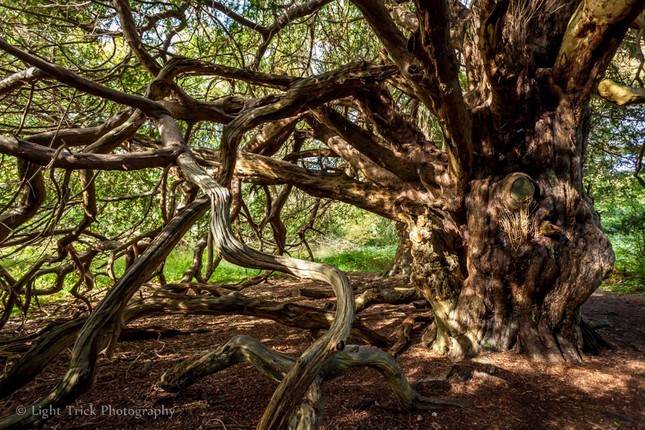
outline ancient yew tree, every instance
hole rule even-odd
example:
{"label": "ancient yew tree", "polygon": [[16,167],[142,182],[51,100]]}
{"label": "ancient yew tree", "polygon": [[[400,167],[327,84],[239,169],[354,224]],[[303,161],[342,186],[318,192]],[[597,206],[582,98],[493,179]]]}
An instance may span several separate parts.
{"label": "ancient yew tree", "polygon": [[[290,307],[291,316],[307,312],[307,328],[330,328],[297,360],[282,356],[247,337],[236,337],[215,352],[219,367],[248,359],[282,381],[259,424],[259,428],[313,427],[321,375],[335,375],[352,366],[371,365],[383,371],[404,407],[426,407],[454,403],[422,397],[409,387],[393,359],[379,350],[344,345],[350,331],[374,345],[380,337],[356,321],[353,292],[345,274],[329,266],[288,257],[287,231],[280,214],[295,188],[315,198],[309,219],[297,232],[302,241],[329,199],[344,202],[396,221],[411,256],[409,275],[419,294],[431,305],[435,325],[427,337],[434,349],[460,358],[484,350],[515,350],[544,360],[579,360],[585,348],[594,349],[601,340],[584,324],[579,308],[612,270],[614,255],[581,180],[590,124],[590,100],[596,93],[618,104],[643,102],[643,91],[602,78],[624,39],[640,57],[644,0],[590,1],[537,0],[423,1],[363,0],[150,2],[115,0],[111,3],[89,2],[16,4],[2,1],[0,107],[1,200],[0,227],[0,278],[6,323],[14,309],[26,310],[39,297],[55,293],[71,283],[71,294],[87,303],[88,314],[54,328],[0,380],[0,390],[5,396],[35,376],[56,353],[75,342],[67,375],[40,405],[66,405],[91,386],[98,353],[111,351],[124,325],[139,315],[166,312],[244,312],[294,323],[283,311],[271,313],[270,306],[226,295],[207,282],[219,257],[244,267],[277,270],[330,283],[338,301],[332,324],[326,313]],[[213,299],[197,299],[179,285],[167,286],[160,267],[189,230],[206,219],[210,227],[195,247],[195,265],[183,276],[184,285],[213,293]],[[244,216],[258,234],[270,227],[275,253],[258,252],[239,240],[230,223]],[[164,374],[164,385],[177,389],[205,372],[216,371],[209,355]],[[265,220],[254,225],[244,201],[243,184],[255,184],[269,199]],[[93,310],[87,296],[99,277],[111,279],[105,296]],[[165,293],[133,301],[142,284],[156,277]],[[26,427],[41,419],[28,414],[0,419],[0,427]],[[112,262],[125,256],[124,273],[115,273]],[[35,250],[18,266],[10,264],[28,249]]]}

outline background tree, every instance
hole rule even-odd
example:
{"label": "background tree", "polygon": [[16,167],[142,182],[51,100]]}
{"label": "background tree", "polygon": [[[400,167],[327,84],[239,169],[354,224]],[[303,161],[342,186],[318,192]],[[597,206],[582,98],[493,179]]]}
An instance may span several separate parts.
{"label": "background tree", "polygon": [[[584,346],[594,349],[599,341],[582,321],[579,308],[611,270],[615,257],[584,186],[583,171],[591,122],[590,100],[596,90],[619,105],[642,101],[642,91],[607,79],[598,85],[631,25],[638,27],[632,42],[641,47],[643,0],[609,2],[538,0],[404,2],[311,0],[307,2],[132,2],[117,0],[112,3],[1,5],[4,18],[0,43],[5,79],[1,80],[3,178],[7,182],[0,218],[0,239],[7,250],[0,273],[6,304],[3,322],[15,306],[27,308],[33,297],[62,289],[69,274],[76,279],[71,292],[82,299],[103,271],[114,282],[106,296],[85,321],[74,346],[69,372],[51,395],[38,405],[67,404],[91,384],[97,352],[110,349],[127,319],[126,305],[143,283],[157,275],[169,253],[210,208],[210,239],[200,242],[187,283],[202,273],[201,252],[209,253],[205,281],[211,274],[215,254],[241,266],[283,271],[330,282],[339,300],[332,327],[295,362],[275,371],[286,373],[258,428],[282,428],[305,395],[315,397],[318,372],[343,349],[354,315],[353,293],[345,275],[331,267],[290,259],[282,210],[295,187],[316,198],[339,200],[401,223],[409,233],[412,283],[432,306],[436,328],[433,348],[460,357],[486,349],[522,351],[542,360],[579,360]],[[248,181],[264,193],[266,216],[259,224],[245,216],[259,243],[265,243],[268,225],[278,255],[260,253],[243,244],[232,232],[229,221],[249,212],[240,192]],[[120,276],[100,256],[109,252],[112,260],[127,254],[125,272]],[[23,425],[38,417],[7,417],[1,425]],[[36,280],[53,275],[55,287],[39,288]],[[313,227],[311,218],[302,221],[302,234]],[[21,263],[8,268],[4,260],[12,256]],[[358,354],[353,357],[363,364],[375,358]],[[627,57],[639,59],[639,48]],[[172,308],[176,301],[157,303]]]}

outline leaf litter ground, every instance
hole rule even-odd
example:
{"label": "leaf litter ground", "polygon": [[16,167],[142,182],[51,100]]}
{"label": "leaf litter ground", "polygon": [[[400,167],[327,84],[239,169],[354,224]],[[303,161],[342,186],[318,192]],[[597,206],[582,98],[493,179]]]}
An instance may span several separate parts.
{"label": "leaf litter ground", "polygon": [[[599,290],[584,306],[584,314],[607,324],[599,332],[615,347],[597,356],[587,357],[583,364],[539,364],[512,353],[488,353],[476,358],[455,363],[420,346],[418,342],[421,330],[414,330],[411,346],[399,355],[398,360],[413,385],[421,394],[471,401],[474,408],[431,411],[404,411],[398,406],[385,382],[375,370],[364,368],[350,370],[344,377],[325,383],[323,391],[325,405],[323,430],[468,429],[645,429],[645,298],[641,295],[620,295]],[[297,355],[313,341],[313,333],[250,317],[249,316],[161,316],[136,320],[130,327],[145,329],[151,335],[146,340],[120,341],[112,358],[100,358],[95,387],[77,400],[70,411],[63,410],[46,424],[49,429],[254,429],[277,384],[247,365],[239,365],[208,377],[174,395],[158,390],[155,384],[165,370],[195,352],[214,349],[236,334],[251,335],[281,353]],[[68,351],[51,363],[37,379],[0,404],[3,415],[47,394],[66,372],[69,356]],[[247,288],[245,294],[269,300],[292,301],[319,307],[329,306],[330,299],[300,298],[299,288],[325,288],[322,284],[282,279]],[[413,306],[375,305],[361,313],[366,324],[389,336],[410,312],[414,312]],[[351,274],[351,278],[358,291],[375,286],[404,284],[399,278],[380,279],[376,274]],[[157,410],[166,414],[155,418],[132,416],[134,410]],[[35,319],[24,325],[19,334],[24,335],[44,323]],[[180,331],[181,335],[165,336],[159,334],[158,327]],[[19,322],[10,322],[3,332],[5,338],[18,327]]]}

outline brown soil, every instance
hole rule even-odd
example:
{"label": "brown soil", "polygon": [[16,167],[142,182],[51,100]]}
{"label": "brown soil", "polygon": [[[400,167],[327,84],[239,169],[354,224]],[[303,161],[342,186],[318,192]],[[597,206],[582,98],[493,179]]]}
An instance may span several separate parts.
{"label": "brown soil", "polygon": [[[597,291],[584,307],[585,315],[609,323],[599,332],[616,347],[600,356],[588,357],[582,365],[556,364],[537,364],[513,353],[491,353],[455,364],[415,344],[397,358],[417,390],[424,394],[471,401],[474,408],[408,412],[400,409],[380,375],[372,369],[356,369],[324,385],[325,413],[322,429],[584,429],[645,428],[645,298],[641,295],[620,295]],[[210,376],[174,396],[159,390],[154,386],[164,371],[193,352],[212,349],[238,334],[249,334],[282,353],[297,355],[313,340],[311,332],[285,327],[273,322],[238,316],[167,316],[135,321],[134,327],[161,327],[193,332],[171,337],[155,337],[145,340],[120,342],[112,358],[101,358],[94,390],[80,397],[69,411],[64,409],[48,422],[47,429],[253,429],[278,383],[266,379],[250,366],[241,365]],[[65,373],[69,354],[56,359],[36,380],[0,404],[3,416],[48,393]],[[379,305],[362,312],[368,325],[390,335],[415,307]],[[244,293],[273,300],[294,300],[304,283],[283,280],[249,288]],[[352,274],[352,280],[359,290],[372,285],[401,282],[396,279],[384,281],[374,275]],[[142,417],[124,416],[136,410],[173,411],[173,416]],[[304,303],[323,306],[330,300],[297,299]],[[11,321],[4,332],[15,330],[18,324]],[[20,334],[35,327],[36,322],[29,322]],[[451,377],[441,380],[451,368]],[[416,330],[414,340],[418,340],[420,330]]]}

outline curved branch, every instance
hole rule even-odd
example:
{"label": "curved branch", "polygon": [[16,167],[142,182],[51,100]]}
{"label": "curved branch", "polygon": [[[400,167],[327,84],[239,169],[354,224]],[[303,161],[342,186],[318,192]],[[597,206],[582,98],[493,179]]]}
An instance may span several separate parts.
{"label": "curved branch", "polygon": [[161,70],[161,66],[157,62],[144,48],[141,38],[139,37],[138,30],[134,21],[128,0],[114,0],[113,3],[117,11],[125,39],[128,44],[145,69],[153,76],[157,76]]}
{"label": "curved branch", "polygon": [[14,138],[0,137],[0,153],[8,154],[41,166],[56,167],[67,169],[81,169],[116,170],[126,171],[165,166],[172,164],[180,152],[184,150],[182,146],[167,147],[153,151],[139,152],[124,154],[109,154],[73,153],[65,148],[57,150]]}
{"label": "curved branch", "polygon": [[[181,294],[167,294],[163,297],[152,297],[133,302],[124,312],[124,319],[128,321],[146,315],[169,314],[183,313],[188,314],[228,314],[245,315],[272,320],[287,326],[305,329],[328,329],[334,320],[334,313],[308,306],[300,305],[296,303],[283,303],[257,299],[247,297],[237,292],[229,292],[225,295],[218,297],[188,296]],[[358,338],[377,346],[385,346],[389,344],[388,340],[366,327],[361,321],[355,320],[352,326],[351,333]]]}
{"label": "curved branch", "polygon": [[54,78],[61,82],[79,90],[109,100],[139,109],[150,117],[155,118],[168,113],[166,109],[158,103],[152,100],[142,96],[128,94],[112,89],[80,76],[63,67],[53,64],[19,49],[10,44],[5,40],[0,37],[0,48],[6,52],[25,62],[42,70]]}
{"label": "curved branch", "polygon": [[571,19],[564,35],[553,71],[554,79],[565,91],[578,97],[586,98],[590,96],[597,77],[604,72],[630,25],[645,8],[645,0],[625,0],[609,2],[604,1],[600,2],[585,0],[578,7]]}
{"label": "curved branch", "polygon": [[[260,253],[248,247],[237,239],[232,232],[229,219],[230,207],[230,193],[204,172],[189,152],[183,152],[177,159],[177,164],[185,175],[208,195],[211,201],[211,229],[220,254],[228,261],[246,267],[277,270],[300,277],[321,280],[331,285],[337,297],[337,312],[330,329],[304,352],[292,370],[285,377],[275,392],[259,424],[258,429],[285,428],[290,415],[304,396],[328,357],[338,350],[342,349],[349,334],[354,316],[354,301],[353,290],[345,274],[337,269],[326,265],[287,257]],[[166,146],[183,143],[182,136],[171,117],[165,116],[158,120],[158,129]]]}

